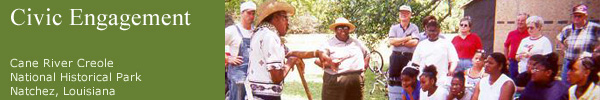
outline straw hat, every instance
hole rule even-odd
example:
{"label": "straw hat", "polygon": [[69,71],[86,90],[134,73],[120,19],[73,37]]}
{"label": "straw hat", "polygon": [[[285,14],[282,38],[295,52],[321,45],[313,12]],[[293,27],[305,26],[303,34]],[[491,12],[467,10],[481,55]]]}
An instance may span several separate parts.
{"label": "straw hat", "polygon": [[280,11],[284,11],[289,14],[287,15],[289,16],[293,16],[295,12],[295,8],[291,5],[287,3],[278,1],[267,1],[269,2],[262,3],[257,10],[258,16],[257,24],[261,22],[267,17],[273,13]]}
{"label": "straw hat", "polygon": [[335,29],[337,26],[344,25],[342,26],[347,26],[351,29],[348,30],[351,32],[353,32],[355,28],[355,26],[349,22],[346,18],[341,17],[339,18],[338,18],[334,21],[336,22],[332,24],[328,27],[333,31],[335,31]]}

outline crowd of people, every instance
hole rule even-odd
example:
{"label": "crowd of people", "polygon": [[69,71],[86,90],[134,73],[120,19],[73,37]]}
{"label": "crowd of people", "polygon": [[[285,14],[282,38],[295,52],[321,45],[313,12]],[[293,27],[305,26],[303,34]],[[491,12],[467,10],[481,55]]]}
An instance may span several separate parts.
{"label": "crowd of people", "polygon": [[[556,37],[556,43],[552,43],[542,30],[544,23],[542,16],[531,16],[526,13],[520,13],[516,16],[517,28],[508,34],[504,44],[504,52],[487,52],[482,49],[481,38],[471,30],[473,23],[469,15],[459,21],[460,34],[449,39],[440,35],[440,25],[434,16],[426,16],[422,22],[423,31],[420,31],[418,26],[410,22],[413,13],[410,6],[404,5],[399,8],[399,23],[391,26],[388,35],[388,40],[393,52],[390,56],[389,69],[388,96],[390,100],[515,100],[600,100],[600,89],[598,85],[600,65],[600,24],[588,21],[588,9],[586,5],[580,4],[572,8],[572,24],[564,27]],[[358,28],[347,19],[342,17],[337,18],[328,28],[336,35],[322,43],[318,49],[309,51],[290,50],[285,45],[285,41],[282,37],[286,35],[289,17],[294,15],[295,8],[288,3],[277,1],[269,1],[261,4],[257,7],[252,1],[241,3],[240,10],[240,23],[229,26],[225,30],[225,37],[226,53],[225,57],[226,73],[226,99],[233,100],[247,99],[252,100],[280,100],[283,89],[283,82],[289,71],[295,67],[300,70],[304,69],[302,58],[317,58],[314,64],[324,69],[321,99],[328,100],[363,100],[364,72],[368,66],[369,50],[361,40],[348,36]],[[561,57],[557,54],[564,50],[563,63],[558,63]],[[553,50],[553,45],[558,45],[560,50]]]}

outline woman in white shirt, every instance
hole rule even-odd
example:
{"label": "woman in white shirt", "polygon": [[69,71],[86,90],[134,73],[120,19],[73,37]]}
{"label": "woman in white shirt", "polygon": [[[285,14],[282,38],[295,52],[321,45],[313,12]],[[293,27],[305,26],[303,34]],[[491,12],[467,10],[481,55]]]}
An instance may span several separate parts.
{"label": "woman in white shirt", "polygon": [[526,66],[528,61],[531,56],[532,55],[539,54],[544,55],[548,54],[552,52],[552,45],[550,40],[544,36],[542,35],[541,30],[543,23],[544,22],[542,18],[537,16],[532,16],[527,19],[527,25],[530,36],[523,39],[520,44],[517,50],[516,60],[518,60],[519,61],[518,66],[518,73],[521,73],[526,71],[527,70]]}
{"label": "woman in white shirt", "polygon": [[567,80],[570,84],[574,84],[569,88],[569,92],[568,92],[570,100],[596,100],[600,99],[600,87],[596,84],[594,84],[600,80],[600,79],[598,75],[595,74],[599,72],[600,62],[600,57],[589,57],[589,53],[585,52],[582,57],[576,60],[573,64],[569,65],[569,70],[567,73],[568,77]]}
{"label": "woman in white shirt", "polygon": [[492,54],[487,58],[485,66],[485,70],[489,75],[481,79],[479,83],[476,85],[475,92],[472,97],[472,100],[512,100],[516,89],[514,82],[509,77],[504,74],[508,73],[506,56],[501,53],[497,52]]}
{"label": "woman in white shirt", "polygon": [[442,100],[446,99],[448,95],[448,91],[444,88],[436,85],[437,78],[436,77],[437,73],[436,68],[434,65],[425,66],[423,72],[420,77],[421,86],[420,97],[419,95],[420,100]]}

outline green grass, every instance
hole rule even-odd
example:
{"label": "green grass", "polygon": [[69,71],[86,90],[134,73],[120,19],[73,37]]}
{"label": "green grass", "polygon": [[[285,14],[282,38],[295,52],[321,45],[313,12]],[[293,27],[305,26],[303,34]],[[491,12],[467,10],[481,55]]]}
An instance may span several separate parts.
{"label": "green grass", "polygon": [[[286,95],[290,95],[299,96],[303,98],[307,98],[307,97],[302,84],[300,83],[302,82],[287,82],[285,83],[284,84],[284,89],[283,94]],[[321,100],[321,91],[322,83],[314,82],[307,82],[309,87],[309,89],[312,95],[313,100]]]}
{"label": "green grass", "polygon": [[[363,92],[364,100],[386,100],[388,99],[385,95],[384,91],[378,90],[374,90],[376,91],[372,94],[369,93],[369,92],[373,87],[373,83],[376,82],[374,78],[375,78],[375,76],[370,70],[366,70],[368,71],[365,71],[364,91]],[[379,86],[381,86],[380,84]]]}
{"label": "green grass", "polygon": [[[373,94],[370,94],[369,92],[373,86],[373,84],[375,81],[375,76],[370,70],[366,70],[365,73],[365,77],[363,94],[364,100],[387,100],[388,98],[386,97],[384,92],[380,90],[376,90]],[[301,82],[297,82],[293,81],[295,82],[285,82],[284,85],[284,89],[283,94],[286,95],[296,96],[304,98],[307,98],[306,94],[302,85]],[[309,82],[311,81],[307,82],[311,93],[313,98],[313,100],[321,100],[322,83],[320,82]],[[322,75],[318,75],[314,76],[306,76],[306,78],[318,78],[322,79]]]}

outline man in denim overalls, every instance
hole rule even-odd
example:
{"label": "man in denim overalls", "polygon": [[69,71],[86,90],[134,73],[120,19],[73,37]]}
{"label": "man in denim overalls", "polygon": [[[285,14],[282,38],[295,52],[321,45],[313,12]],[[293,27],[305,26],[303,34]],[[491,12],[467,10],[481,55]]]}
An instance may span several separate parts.
{"label": "man in denim overalls", "polygon": [[254,19],[254,15],[256,8],[256,4],[251,1],[241,3],[240,10],[241,18],[241,22],[230,26],[225,29],[225,45],[229,46],[230,50],[231,56],[229,56],[226,77],[227,84],[229,91],[227,96],[229,100],[240,100],[244,99],[245,95],[245,90],[242,82],[246,79],[248,67],[249,57],[249,52],[250,42],[252,35],[251,29],[253,31],[252,24]]}

